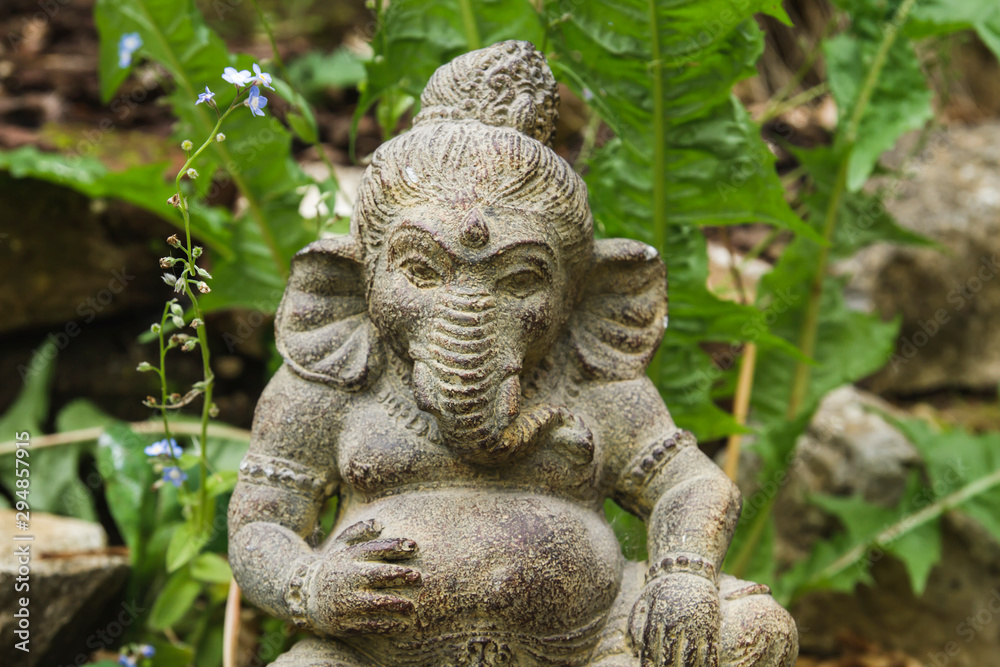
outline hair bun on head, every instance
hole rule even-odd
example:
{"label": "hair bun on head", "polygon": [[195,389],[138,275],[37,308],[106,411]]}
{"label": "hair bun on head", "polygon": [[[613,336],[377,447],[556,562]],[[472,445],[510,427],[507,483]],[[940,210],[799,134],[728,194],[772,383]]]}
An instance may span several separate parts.
{"label": "hair bun on head", "polygon": [[440,67],[430,79],[421,97],[422,110],[414,120],[413,125],[446,120],[477,120],[488,125],[513,128],[545,144],[549,144],[556,130],[559,99],[556,82],[544,58],[530,42],[511,40],[465,54]]}

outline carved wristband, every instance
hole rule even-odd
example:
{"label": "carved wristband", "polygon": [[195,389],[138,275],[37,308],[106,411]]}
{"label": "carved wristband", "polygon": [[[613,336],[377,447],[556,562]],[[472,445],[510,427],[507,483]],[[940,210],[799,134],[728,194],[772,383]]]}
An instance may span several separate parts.
{"label": "carved wristband", "polygon": [[680,572],[695,574],[707,579],[717,585],[718,577],[717,568],[713,562],[698,556],[682,554],[675,554],[663,558],[651,566],[647,572],[646,577],[647,583],[660,576],[673,573]]}
{"label": "carved wristband", "polygon": [[289,610],[290,620],[297,628],[308,629],[310,625],[308,617],[308,596],[311,583],[320,560],[314,556],[310,555],[299,560],[295,563],[285,596],[285,601]]}

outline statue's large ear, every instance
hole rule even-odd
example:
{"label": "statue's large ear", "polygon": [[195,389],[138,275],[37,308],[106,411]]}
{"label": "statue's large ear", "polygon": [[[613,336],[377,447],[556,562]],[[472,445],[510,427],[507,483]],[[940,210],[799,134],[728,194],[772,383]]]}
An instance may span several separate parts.
{"label": "statue's large ear", "polygon": [[296,254],[292,260],[289,282],[276,315],[275,325],[277,348],[290,367],[298,374],[306,378],[351,390],[360,389],[377,376],[384,361],[384,353],[376,330],[368,316],[365,295],[361,249],[353,235],[316,241]]}
{"label": "statue's large ear", "polygon": [[659,345],[666,325],[667,305],[667,284],[665,267],[656,250],[641,242],[623,239],[607,239],[596,241],[593,266],[586,279],[579,305],[569,322],[571,345],[587,377],[609,380],[631,379],[642,374]]}

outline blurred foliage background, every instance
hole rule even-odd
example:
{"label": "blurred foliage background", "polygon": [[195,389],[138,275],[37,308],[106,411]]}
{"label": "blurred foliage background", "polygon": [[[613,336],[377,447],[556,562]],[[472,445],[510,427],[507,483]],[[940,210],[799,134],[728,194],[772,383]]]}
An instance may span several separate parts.
{"label": "blurred foliage background", "polygon": [[[998,384],[996,249],[1000,193],[989,180],[1000,174],[1000,6],[990,0],[695,1],[482,0],[339,2],[252,0],[8,0],[0,10],[0,277],[0,372],[0,441],[32,433],[30,509],[100,523],[107,535],[107,551],[128,565],[128,577],[85,618],[75,617],[41,663],[134,660],[156,665],[220,664],[228,583],[224,511],[258,394],[279,364],[271,325],[293,252],[319,236],[344,233],[363,164],[380,141],[406,130],[429,74],[456,55],[505,39],[528,39],[545,52],[562,89],[561,121],[555,149],[585,176],[600,235],[639,238],[660,248],[670,273],[670,327],[650,372],[679,425],[690,429],[745,490],[745,513],[725,567],[733,574],[767,583],[799,619],[805,664],[979,664],[1000,647],[1000,624],[980,623],[966,643],[961,619],[984,608],[1000,585],[1000,452]],[[275,77],[264,119],[236,112],[194,164],[201,175],[180,187],[195,243],[211,290],[163,308],[175,293],[161,278],[167,236],[185,229],[181,211],[167,203],[188,157],[179,144],[209,139],[216,114],[194,99],[209,84],[223,109],[234,96],[218,78],[225,66],[248,69],[258,62]],[[289,627],[244,609],[238,664],[265,664],[294,639]],[[126,632],[92,646],[84,640],[121,599],[142,601]],[[173,393],[189,401],[168,426],[184,451],[175,461],[148,456],[143,449],[165,436],[160,416]],[[642,523],[609,503],[608,514],[629,557],[644,558]],[[10,507],[18,504],[16,444],[0,444],[0,493]],[[161,323],[161,347],[198,318],[198,355],[171,349],[161,368],[152,323]],[[174,465],[190,477],[182,488],[156,480]],[[121,38],[134,33],[142,43],[124,63]],[[948,597],[942,591],[979,580],[981,591]],[[962,196],[921,199],[934,185]],[[162,374],[137,372],[142,361],[153,361]]]}

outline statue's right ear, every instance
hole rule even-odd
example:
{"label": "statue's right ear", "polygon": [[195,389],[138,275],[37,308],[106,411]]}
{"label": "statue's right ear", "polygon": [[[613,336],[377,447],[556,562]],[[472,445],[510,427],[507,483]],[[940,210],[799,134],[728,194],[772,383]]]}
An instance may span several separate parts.
{"label": "statue's right ear", "polygon": [[384,362],[384,354],[377,331],[368,316],[364,285],[361,247],[352,235],[315,241],[292,258],[289,282],[276,314],[275,327],[277,348],[290,368],[304,378],[351,390],[361,389],[377,376]]}

